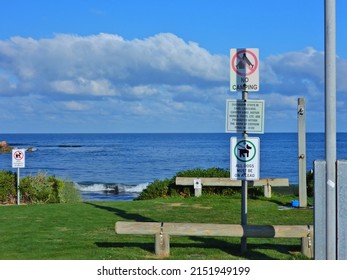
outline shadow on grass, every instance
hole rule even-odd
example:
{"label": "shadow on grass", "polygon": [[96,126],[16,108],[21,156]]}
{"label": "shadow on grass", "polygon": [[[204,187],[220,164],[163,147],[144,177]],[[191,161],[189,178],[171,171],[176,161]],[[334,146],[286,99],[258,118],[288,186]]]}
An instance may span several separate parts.
{"label": "shadow on grass", "polygon": [[108,211],[115,214],[116,215],[127,220],[131,220],[139,222],[157,222],[157,221],[147,217],[145,217],[141,215],[133,213],[129,213],[121,209],[115,208],[113,207],[100,205],[89,202],[84,202],[85,204],[93,206],[100,209]]}
{"label": "shadow on grass", "polygon": [[[171,240],[170,244],[171,252],[171,256],[175,257],[173,253],[172,254],[172,249],[188,248],[203,249],[207,249],[221,250],[229,255],[233,256],[237,259],[260,260],[277,260],[274,258],[269,256],[270,254],[259,252],[262,250],[276,251],[281,254],[284,254],[289,256],[291,251],[298,251],[298,246],[294,245],[262,244],[247,244],[247,252],[243,254],[241,252],[241,245],[235,240],[234,242],[221,240],[216,238],[200,237],[190,237],[191,240],[196,243],[184,243],[176,242]],[[98,247],[103,248],[139,248],[143,250],[147,251],[152,254],[155,254],[154,247],[154,239],[152,243],[130,242],[97,242],[95,243]],[[192,253],[186,257],[196,258],[200,256],[200,254],[196,254]]]}
{"label": "shadow on grass", "polygon": [[[241,244],[240,239],[236,238],[234,242],[222,240],[221,239],[206,237],[190,237],[191,240],[201,242],[201,244],[195,244],[198,246],[188,246],[191,247],[199,247],[209,249],[219,249],[230,255],[240,258],[245,258],[251,260],[275,260],[275,259],[266,254],[259,251],[260,250],[273,250],[286,255],[290,254],[290,251],[295,251],[295,249],[298,249],[298,246],[292,245],[284,245],[261,243],[257,244],[247,243],[247,252],[242,254],[241,251]],[[172,247],[175,247],[175,244],[173,242]]]}
{"label": "shadow on grass", "polygon": [[[298,246],[294,245],[263,244],[258,243],[254,244],[251,243],[247,244],[247,252],[241,255],[241,246],[239,241],[227,241],[211,237],[204,237],[192,236],[188,238],[196,243],[181,243],[171,240],[170,244],[170,248],[190,248],[213,249],[218,249],[236,258],[254,260],[275,260],[275,258],[271,257],[268,254],[260,252],[263,250],[276,251],[281,254],[290,255],[290,251],[297,251]],[[154,238],[152,242],[148,243],[148,242],[96,242],[95,245],[101,248],[139,248],[148,252],[154,254]],[[84,203],[103,210],[108,211],[124,219],[142,222],[157,222],[156,220],[133,213],[129,213],[121,209],[113,207],[100,205],[88,202]],[[194,258],[194,254],[192,254],[192,258]],[[282,202],[276,201],[280,204]]]}

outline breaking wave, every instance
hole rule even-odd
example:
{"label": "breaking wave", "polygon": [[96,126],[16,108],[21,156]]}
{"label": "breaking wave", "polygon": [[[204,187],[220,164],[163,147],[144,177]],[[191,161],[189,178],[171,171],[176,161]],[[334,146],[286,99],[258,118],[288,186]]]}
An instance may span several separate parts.
{"label": "breaking wave", "polygon": [[150,183],[143,183],[135,185],[130,185],[114,183],[107,183],[85,182],[75,183],[75,188],[81,192],[81,197],[83,201],[100,200],[132,200],[138,196]]}

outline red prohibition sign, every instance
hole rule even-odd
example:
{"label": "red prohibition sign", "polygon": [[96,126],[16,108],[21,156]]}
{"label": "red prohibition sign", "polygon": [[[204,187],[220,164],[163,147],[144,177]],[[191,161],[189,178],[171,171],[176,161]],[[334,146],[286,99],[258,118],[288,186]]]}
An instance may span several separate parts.
{"label": "red prohibition sign", "polygon": [[20,151],[16,151],[14,154],[14,159],[17,160],[22,160],[24,157],[24,153]]}
{"label": "red prohibition sign", "polygon": [[[252,74],[257,70],[258,66],[258,60],[255,54],[252,52],[248,50],[240,50],[232,57],[231,64],[233,70],[239,75],[243,76],[247,76]],[[247,54],[248,56],[253,58],[252,61],[248,59]],[[238,70],[241,68],[246,70],[247,71],[242,71]],[[244,67],[239,67],[241,65]],[[251,62],[254,61],[254,64]]]}

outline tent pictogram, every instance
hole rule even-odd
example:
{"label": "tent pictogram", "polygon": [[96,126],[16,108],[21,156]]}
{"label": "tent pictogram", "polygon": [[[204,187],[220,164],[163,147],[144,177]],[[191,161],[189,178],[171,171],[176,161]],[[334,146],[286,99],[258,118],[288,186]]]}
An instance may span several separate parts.
{"label": "tent pictogram", "polygon": [[239,75],[242,76],[247,76],[251,75],[257,71],[258,67],[258,59],[256,54],[255,53],[251,51],[246,49],[242,49],[235,53],[231,59],[231,66],[234,72]]}
{"label": "tent pictogram", "polygon": [[240,70],[241,69],[245,69],[246,67],[245,63],[244,63],[245,61],[248,65],[249,66],[252,68],[254,68],[254,64],[251,63],[251,62],[246,55],[246,53],[244,53],[238,64],[237,63],[236,68]]}

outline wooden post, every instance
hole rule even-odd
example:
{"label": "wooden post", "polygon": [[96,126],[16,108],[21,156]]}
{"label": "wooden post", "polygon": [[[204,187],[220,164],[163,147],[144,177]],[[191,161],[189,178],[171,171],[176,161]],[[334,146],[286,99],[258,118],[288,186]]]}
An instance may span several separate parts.
{"label": "wooden post", "polygon": [[159,233],[155,234],[155,253],[158,257],[162,258],[169,257],[170,255],[170,238],[169,234],[167,234],[160,232],[162,233]]}
{"label": "wooden post", "polygon": [[306,139],[305,116],[306,115],[305,108],[305,102],[304,98],[299,98],[298,101],[298,138],[298,149],[299,171],[299,207],[307,207],[307,194],[306,173]]}
{"label": "wooden post", "polygon": [[265,185],[264,186],[264,197],[271,198],[272,194],[271,193],[271,185],[269,184]]}

